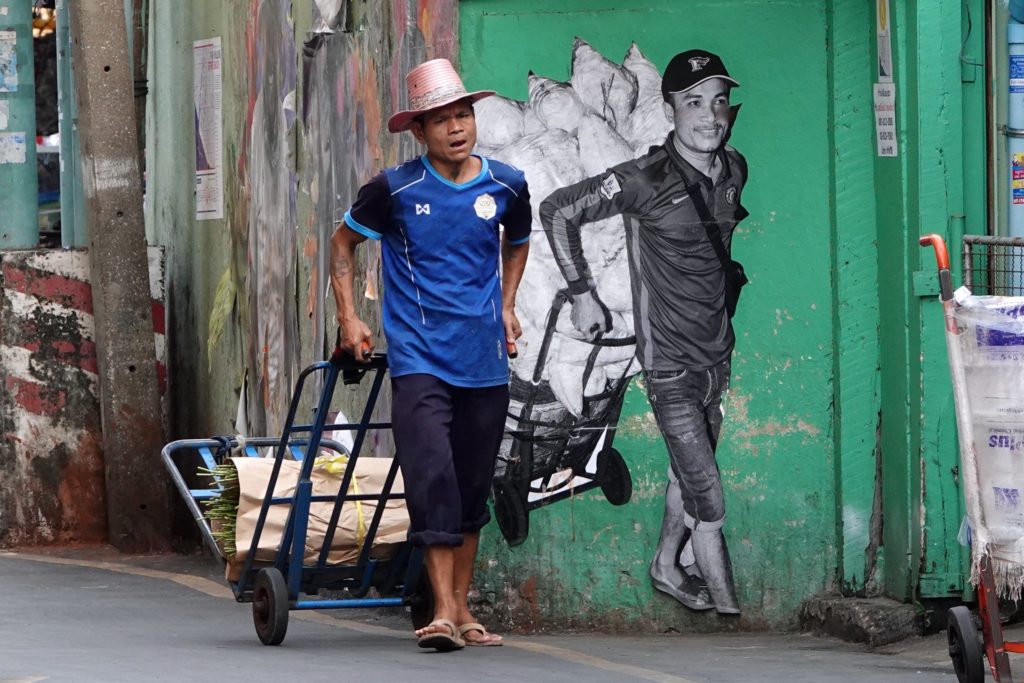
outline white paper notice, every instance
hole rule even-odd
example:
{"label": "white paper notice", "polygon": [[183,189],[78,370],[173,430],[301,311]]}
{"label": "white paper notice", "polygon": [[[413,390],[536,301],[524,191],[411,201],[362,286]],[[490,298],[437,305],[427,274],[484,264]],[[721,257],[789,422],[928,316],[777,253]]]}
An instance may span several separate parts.
{"label": "white paper notice", "polygon": [[196,220],[223,219],[222,119],[222,63],[221,38],[217,38],[194,41],[194,91],[196,142],[195,156],[196,162]]}
{"label": "white paper notice", "polygon": [[16,92],[18,88],[17,57],[17,35],[15,31],[9,30],[0,30],[0,92]]}
{"label": "white paper notice", "polygon": [[877,73],[879,82],[892,82],[893,72],[891,42],[891,18],[889,10],[889,0],[876,0],[876,32],[877,54]]}
{"label": "white paper notice", "polygon": [[15,132],[13,133],[0,133],[0,164],[22,164],[26,163],[26,134],[23,132]]}
{"label": "white paper notice", "polygon": [[877,156],[882,157],[898,157],[898,143],[896,135],[896,107],[895,85],[891,83],[875,83],[874,88],[874,108],[877,149]]}
{"label": "white paper notice", "polygon": [[9,124],[9,101],[5,100],[0,100],[0,131],[6,130]]}

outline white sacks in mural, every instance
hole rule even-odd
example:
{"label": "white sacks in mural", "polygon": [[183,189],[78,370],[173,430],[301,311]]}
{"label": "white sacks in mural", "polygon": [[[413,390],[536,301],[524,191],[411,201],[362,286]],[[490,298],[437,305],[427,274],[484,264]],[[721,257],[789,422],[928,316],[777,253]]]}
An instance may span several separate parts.
{"label": "white sacks in mural", "polygon": [[524,137],[525,131],[525,103],[496,95],[482,99],[473,105],[478,129],[477,143],[478,151],[487,156],[493,156],[494,152]]}
{"label": "white sacks in mural", "polygon": [[982,297],[962,296],[956,315],[967,406],[958,406],[962,437],[969,436],[968,457],[963,458],[965,468],[970,466],[970,455],[976,459],[978,491],[964,489],[968,512],[975,511],[970,520],[975,538],[975,564],[983,553],[992,558],[997,585],[1001,593],[1019,596],[1024,576],[1024,297]]}
{"label": "white sacks in mural", "polygon": [[[517,299],[517,309],[523,329],[518,358],[512,362],[512,370],[521,380],[546,382],[562,406],[579,416],[586,396],[595,396],[640,369],[633,360],[634,346],[600,348],[592,365],[588,359],[594,348],[569,322],[570,304],[566,304],[550,330],[549,318],[556,294],[566,286],[538,217],[538,208],[551,192],[602,172],[646,152],[650,146],[663,143],[671,127],[662,102],[659,71],[633,44],[621,65],[613,63],[582,40],[575,41],[569,82],[528,74],[528,101],[520,102],[498,96],[486,98],[475,105],[480,152],[524,170],[530,188],[534,217],[530,256]],[[583,247],[599,296],[612,314],[612,327],[606,338],[633,337],[632,303],[623,219],[616,215],[606,220],[590,222],[584,227]],[[545,357],[539,356],[545,335],[552,337]]]}
{"label": "white sacks in mural", "polygon": [[619,128],[619,132],[633,150],[633,156],[638,157],[646,154],[651,146],[662,144],[672,129],[672,123],[666,110],[661,90],[661,75],[653,64],[642,53],[634,43],[627,54],[623,65],[637,76],[638,88],[637,101],[632,113]]}
{"label": "white sacks in mural", "polygon": [[573,51],[571,84],[573,89],[588,109],[599,115],[612,126],[617,127],[625,123],[636,105],[638,88],[636,76],[626,67],[615,64],[600,54],[584,41],[576,38]]}
{"label": "white sacks in mural", "polygon": [[541,124],[548,130],[560,129],[572,135],[576,135],[580,120],[584,112],[583,105],[573,88],[567,83],[559,82],[530,73],[528,77],[529,105],[531,110]]}

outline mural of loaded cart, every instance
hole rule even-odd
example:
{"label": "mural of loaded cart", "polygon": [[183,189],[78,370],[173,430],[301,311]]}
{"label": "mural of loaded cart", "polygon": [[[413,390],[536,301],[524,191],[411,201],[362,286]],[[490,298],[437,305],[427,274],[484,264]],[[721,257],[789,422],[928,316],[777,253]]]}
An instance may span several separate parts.
{"label": "mural of loaded cart", "polygon": [[[660,73],[636,48],[621,67],[611,63],[581,40],[574,50],[571,82],[557,81],[529,73],[529,102],[494,96],[476,103],[479,152],[523,169],[530,185],[535,222],[530,257],[517,299],[518,316],[523,328],[519,357],[511,361],[511,404],[506,437],[499,455],[494,488],[496,518],[502,533],[511,546],[522,543],[529,533],[529,511],[599,486],[611,504],[625,504],[633,491],[628,467],[612,442],[629,378],[641,370],[636,358],[624,225],[620,216],[591,227],[585,247],[593,276],[611,318],[610,330],[589,339],[575,329],[570,319],[571,297],[538,215],[540,204],[552,192],[600,172],[664,140],[671,125],[661,108]],[[649,111],[635,111],[642,77]]]}
{"label": "mural of loaded cart", "polygon": [[[569,83],[529,75],[529,103],[494,97],[476,104],[480,150],[523,169],[531,186],[536,234],[519,298],[523,353],[512,363],[512,405],[494,486],[496,516],[502,533],[512,546],[523,542],[528,534],[530,510],[599,485],[610,503],[626,504],[632,493],[631,473],[613,442],[628,380],[643,368],[653,412],[669,446],[671,461],[661,542],[650,572],[654,585],[693,609],[738,613],[727,552],[721,530],[724,513],[721,484],[714,454],[722,419],[720,399],[728,383],[734,337],[726,284],[730,272],[743,272],[727,255],[733,229],[747,214],[739,200],[746,178],[746,160],[726,143],[738,110],[729,103],[730,90],[738,85],[716,54],[694,49],[675,55],[662,75],[634,44],[618,66],[577,38]],[[704,406],[692,416],[690,406]]]}

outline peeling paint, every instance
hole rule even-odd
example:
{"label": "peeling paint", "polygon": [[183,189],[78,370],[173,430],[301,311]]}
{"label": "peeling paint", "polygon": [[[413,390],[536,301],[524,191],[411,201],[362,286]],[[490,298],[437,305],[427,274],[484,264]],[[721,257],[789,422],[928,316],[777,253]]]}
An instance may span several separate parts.
{"label": "peeling paint", "polygon": [[[0,432],[0,471],[4,485],[0,490],[0,546],[104,541],[106,533],[105,477],[101,447],[96,348],[93,329],[91,292],[87,281],[74,276],[88,273],[88,254],[82,251],[0,253],[0,281],[3,285],[0,301]],[[163,366],[163,301],[154,299],[154,337],[159,365]],[[162,261],[159,249],[150,249],[151,291],[162,291]],[[139,424],[139,430],[161,427]]]}

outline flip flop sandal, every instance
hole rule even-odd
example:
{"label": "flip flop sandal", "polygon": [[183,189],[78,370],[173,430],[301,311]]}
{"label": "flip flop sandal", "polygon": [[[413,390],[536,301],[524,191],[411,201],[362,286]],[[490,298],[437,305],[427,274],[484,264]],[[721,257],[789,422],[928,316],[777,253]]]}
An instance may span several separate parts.
{"label": "flip flop sandal", "polygon": [[418,639],[418,647],[429,649],[431,648],[443,652],[447,652],[463,648],[467,644],[460,636],[456,635],[458,630],[454,623],[446,619],[438,619],[430,623],[429,626],[438,627],[445,629],[449,632],[435,632],[422,635]]}
{"label": "flip flop sandal", "polygon": [[[459,627],[458,631],[460,636],[464,639],[466,646],[486,647],[491,646],[501,646],[503,643],[503,637],[488,633],[484,626],[478,623],[468,623]],[[480,631],[481,637],[477,639],[472,639],[464,637],[471,631]]]}

